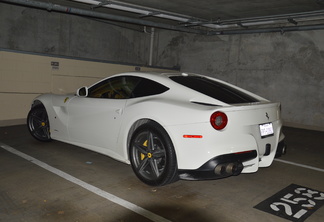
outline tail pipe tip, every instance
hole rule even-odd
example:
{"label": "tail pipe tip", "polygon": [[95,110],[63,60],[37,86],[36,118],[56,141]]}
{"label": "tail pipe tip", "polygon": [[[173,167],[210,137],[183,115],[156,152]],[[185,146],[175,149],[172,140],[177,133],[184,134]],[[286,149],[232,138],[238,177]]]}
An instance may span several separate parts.
{"label": "tail pipe tip", "polygon": [[219,164],[215,167],[214,172],[216,175],[225,176],[239,175],[242,172],[243,168],[244,168],[242,163],[238,162],[231,162],[229,163],[223,163]]}

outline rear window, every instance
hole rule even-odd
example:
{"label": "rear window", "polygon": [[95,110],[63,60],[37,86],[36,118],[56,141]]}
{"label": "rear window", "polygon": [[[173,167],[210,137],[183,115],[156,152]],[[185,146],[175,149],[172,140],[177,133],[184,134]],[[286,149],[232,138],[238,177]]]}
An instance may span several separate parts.
{"label": "rear window", "polygon": [[204,77],[198,76],[172,76],[169,78],[180,84],[190,88],[199,92],[228,104],[243,103],[247,103],[258,102],[257,99],[241,91],[229,86],[213,80]]}

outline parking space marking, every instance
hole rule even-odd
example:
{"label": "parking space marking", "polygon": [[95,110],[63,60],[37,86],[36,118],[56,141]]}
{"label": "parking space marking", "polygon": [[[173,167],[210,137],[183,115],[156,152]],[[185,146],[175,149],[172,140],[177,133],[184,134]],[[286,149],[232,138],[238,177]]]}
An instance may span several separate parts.
{"label": "parking space marking", "polygon": [[117,204],[134,212],[155,222],[172,222],[164,218],[132,203],[125,200],[103,190],[85,182],[75,177],[49,165],[33,157],[19,151],[7,145],[0,142],[0,147],[10,152],[31,162],[32,163],[37,165],[63,178],[88,190],[89,191],[94,193],[108,200]]}
{"label": "parking space marking", "polygon": [[324,172],[324,169],[319,168],[306,165],[302,164],[296,163],[293,162],[280,159],[273,159],[276,161],[292,165],[301,167],[317,171],[322,172]]}
{"label": "parking space marking", "polygon": [[300,185],[292,184],[287,187],[283,189],[255,206],[253,207],[260,210],[294,222],[302,222],[304,221],[324,205],[324,192]]}

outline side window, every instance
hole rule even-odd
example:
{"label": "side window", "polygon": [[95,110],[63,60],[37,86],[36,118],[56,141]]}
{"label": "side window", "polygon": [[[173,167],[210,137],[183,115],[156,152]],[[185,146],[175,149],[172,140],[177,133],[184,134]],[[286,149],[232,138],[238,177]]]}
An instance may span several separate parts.
{"label": "side window", "polygon": [[169,90],[169,88],[161,84],[151,80],[143,78],[137,85],[132,94],[133,97],[142,97],[147,96],[160,94],[168,90]]}
{"label": "side window", "polygon": [[163,85],[151,80],[139,77],[133,76],[120,76],[111,78],[98,83],[90,88],[89,91],[88,97],[93,98],[101,98],[120,99],[124,99],[141,97],[160,94],[168,90],[169,88]]}
{"label": "side window", "polygon": [[131,97],[132,97],[132,92],[140,80],[141,79],[137,77],[127,76],[118,76],[120,77],[115,77],[101,82],[95,85],[89,89],[89,93],[88,97],[95,98],[101,98],[120,99],[127,99]]}

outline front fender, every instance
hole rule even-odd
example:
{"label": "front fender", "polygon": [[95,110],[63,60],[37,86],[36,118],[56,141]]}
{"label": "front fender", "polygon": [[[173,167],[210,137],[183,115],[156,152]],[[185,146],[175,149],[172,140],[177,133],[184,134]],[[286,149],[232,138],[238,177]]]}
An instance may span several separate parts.
{"label": "front fender", "polygon": [[67,140],[68,138],[67,125],[68,121],[68,117],[67,106],[69,102],[73,97],[73,95],[62,95],[44,94],[34,99],[32,106],[39,105],[37,104],[42,104],[45,108],[47,112],[49,120],[50,125],[51,137],[52,139],[63,140]]}

